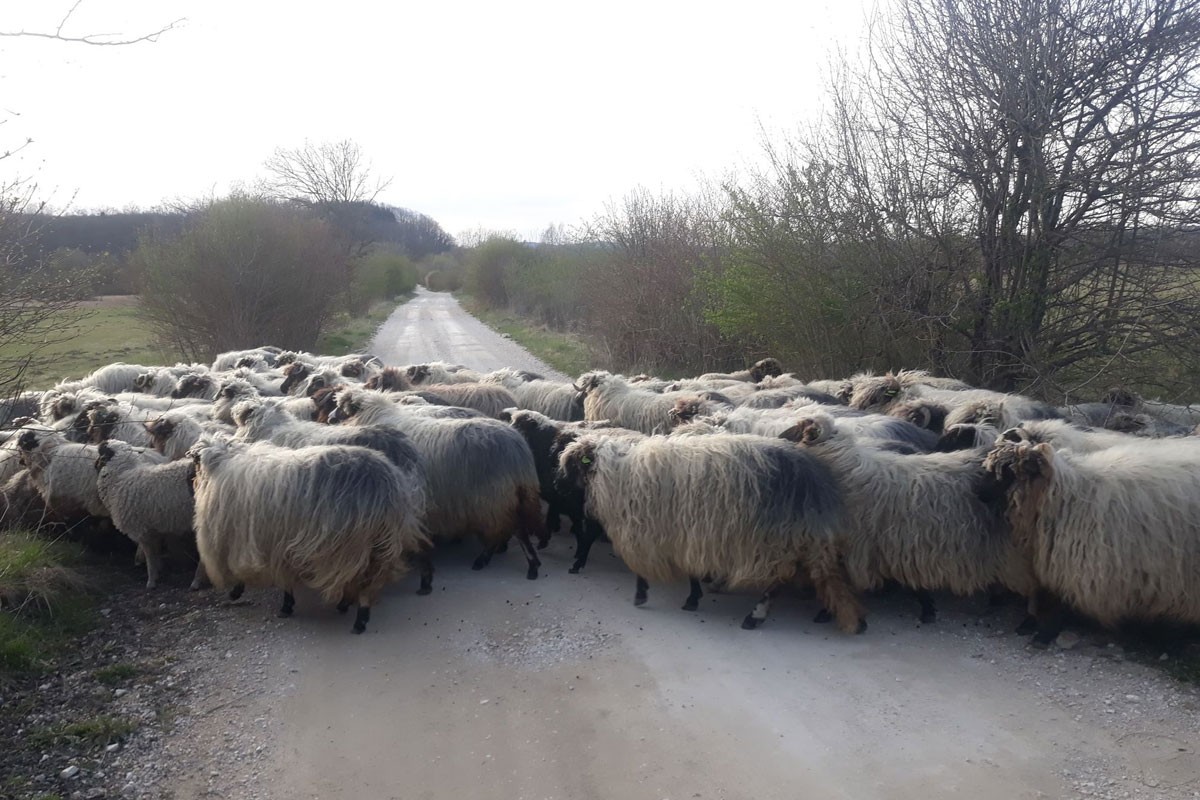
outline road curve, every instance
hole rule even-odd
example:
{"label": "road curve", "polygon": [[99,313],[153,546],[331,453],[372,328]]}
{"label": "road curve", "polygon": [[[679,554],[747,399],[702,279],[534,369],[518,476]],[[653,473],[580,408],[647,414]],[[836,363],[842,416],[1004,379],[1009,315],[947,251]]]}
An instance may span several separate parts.
{"label": "road curve", "polygon": [[[249,605],[210,599],[215,648],[226,651],[227,687],[197,701],[200,721],[168,744],[166,758],[193,759],[177,786],[179,798],[206,795],[287,799],[540,800],[882,798],[929,798],[1192,797],[1198,775],[1195,697],[1147,667],[1126,662],[1117,650],[1086,642],[1072,651],[1033,652],[1013,633],[1020,608],[990,609],[984,599],[941,599],[941,618],[933,625],[918,624],[916,603],[903,596],[869,598],[870,629],[855,637],[812,622],[817,601],[798,595],[781,596],[763,628],[748,632],[738,626],[754,599],[745,595],[706,595],[695,614],[680,610],[687,586],[653,586],[646,606],[633,607],[634,578],[602,543],[582,575],[567,574],[573,543],[557,536],[544,553],[542,578],[528,582],[516,547],[480,573],[468,570],[477,546],[470,542],[438,551],[434,594],[419,598],[412,574],[391,588],[376,608],[366,635],[352,636],[349,620],[301,593],[293,619],[274,620],[275,593],[249,593]],[[525,353],[466,315],[451,297],[422,291],[388,320],[374,342],[374,352],[397,364],[439,358],[484,370],[511,364],[543,370]]]}

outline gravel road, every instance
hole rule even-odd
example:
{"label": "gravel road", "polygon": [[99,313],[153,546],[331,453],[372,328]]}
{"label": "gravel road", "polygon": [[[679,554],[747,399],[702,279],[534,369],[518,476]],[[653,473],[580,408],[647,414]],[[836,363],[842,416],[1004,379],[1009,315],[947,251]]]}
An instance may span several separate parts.
{"label": "gravel road", "polygon": [[[602,544],[582,575],[568,575],[572,542],[557,537],[543,555],[543,578],[528,582],[516,548],[478,574],[467,569],[476,548],[470,543],[440,551],[434,595],[417,597],[415,575],[392,587],[375,610],[367,634],[351,636],[350,621],[301,593],[293,619],[275,620],[276,595],[253,592],[239,605],[209,595],[205,624],[210,645],[175,654],[200,675],[173,731],[145,758],[153,767],[128,772],[150,796],[255,798],[594,799],[953,798],[1200,798],[1200,694],[1131,659],[1101,634],[1087,633],[1073,648],[1036,652],[1011,632],[1020,619],[1017,607],[989,608],[985,600],[940,598],[941,618],[930,626],[917,623],[915,603],[900,595],[868,599],[870,629],[856,638],[811,621],[817,601],[798,595],[780,597],[765,627],[748,633],[738,627],[753,597],[708,594],[695,614],[680,610],[687,586],[653,586],[647,606],[633,607],[634,579]],[[470,317],[448,295],[422,292],[382,325],[372,350],[393,364],[445,358],[482,370],[507,365],[554,373]]]}

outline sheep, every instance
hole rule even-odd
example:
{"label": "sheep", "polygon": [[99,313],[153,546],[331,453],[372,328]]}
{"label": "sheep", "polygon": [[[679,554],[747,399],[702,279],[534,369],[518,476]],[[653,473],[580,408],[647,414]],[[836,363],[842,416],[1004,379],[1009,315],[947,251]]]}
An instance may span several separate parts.
{"label": "sheep", "polygon": [[[672,411],[681,397],[696,398],[692,393],[656,394],[640,390],[621,377],[602,371],[583,374],[576,385],[579,391],[584,397],[584,418],[589,421],[608,420],[616,425],[649,434],[668,431],[672,426]],[[705,407],[705,413],[713,413],[721,408],[722,404],[701,400]]]}
{"label": "sheep", "polygon": [[[838,427],[857,436],[881,442],[902,442],[921,452],[931,452],[939,442],[936,435],[904,420],[881,415],[869,415],[839,407],[827,407],[820,404],[808,403],[769,411],[758,411],[742,407],[723,413],[703,417],[704,420],[720,426],[733,433],[748,434],[776,437],[794,424],[796,417],[812,413],[826,413],[836,418]],[[690,409],[680,408],[676,409],[676,418],[682,422],[701,415],[688,415]]]}
{"label": "sheep", "polygon": [[146,422],[145,427],[151,438],[151,446],[168,460],[173,461],[185,458],[188,450],[204,436],[231,435],[235,432],[232,426],[210,420],[200,420],[178,411],[171,411],[156,417]]}
{"label": "sheep", "polygon": [[568,421],[578,421],[583,419],[583,405],[578,393],[573,385],[536,378],[531,380],[525,378],[521,372],[509,369],[504,369],[485,375],[480,382],[501,385],[512,393],[519,408],[532,410],[557,420]]}
{"label": "sheep", "polygon": [[764,410],[780,408],[790,402],[797,401],[809,401],[831,406],[844,405],[837,397],[828,393],[803,384],[796,384],[788,387],[760,390],[741,399],[738,406],[747,408]]}
{"label": "sheep", "polygon": [[126,364],[119,362],[98,369],[81,379],[73,381],[64,381],[53,387],[58,392],[74,392],[83,389],[93,389],[102,393],[131,392],[136,390],[135,382],[138,376],[156,368],[148,366]]}
{"label": "sheep", "polygon": [[451,365],[444,362],[431,362],[423,364],[411,365],[403,368],[408,381],[412,386],[423,385],[441,385],[463,383],[477,383],[482,376],[478,373],[460,365]]}
{"label": "sheep", "polygon": [[160,397],[168,397],[175,388],[179,379],[185,375],[198,371],[207,371],[207,367],[202,365],[188,365],[178,364],[174,367],[156,367],[140,374],[134,379],[134,391]]}
{"label": "sheep", "polygon": [[[98,445],[96,466],[98,494],[118,530],[139,545],[145,557],[147,572],[147,590],[157,587],[163,564],[162,557],[167,538],[184,538],[190,541],[192,536],[193,502],[191,481],[194,467],[188,460],[164,462],[154,454],[142,453],[125,441],[107,441]],[[203,578],[202,568],[198,568],[192,584],[193,589],[199,588]]]}
{"label": "sheep", "polygon": [[51,513],[44,503],[28,469],[21,469],[5,481],[0,481],[0,530],[11,529],[35,529],[49,522],[63,521]]}
{"label": "sheep", "polygon": [[393,426],[407,434],[425,462],[429,493],[426,529],[435,540],[456,540],[473,533],[480,537],[485,548],[472,565],[472,570],[485,568],[496,551],[514,534],[527,559],[527,579],[536,580],[540,563],[531,540],[537,538],[539,548],[546,546],[547,536],[540,512],[539,485],[532,453],[519,433],[497,420],[479,418],[461,419],[442,419],[424,416],[413,409],[394,404],[386,393],[348,387],[336,393],[336,407],[329,417],[330,423],[344,422],[360,426],[380,424]]}
{"label": "sheep", "polygon": [[215,394],[211,414],[213,419],[231,425],[233,424],[232,413],[233,406],[242,401],[256,399],[262,396],[251,384],[241,379],[229,379],[220,384]]}
{"label": "sheep", "polygon": [[760,360],[747,369],[732,373],[706,373],[699,376],[700,381],[726,379],[753,383],[757,383],[765,378],[778,376],[783,374],[782,366],[777,359],[768,357]]}
{"label": "sheep", "polygon": [[404,433],[386,425],[370,425],[345,427],[331,426],[314,422],[296,420],[274,403],[261,401],[243,401],[234,406],[232,413],[237,429],[234,439],[247,442],[267,441],[280,446],[292,448],[325,444],[342,444],[366,447],[377,451],[402,470],[418,469],[421,473],[420,480],[425,481],[419,456]]}
{"label": "sheep", "polygon": [[[1043,420],[1039,421],[1027,421],[1005,431],[1001,436],[1005,441],[1014,442],[1046,443],[1052,445],[1056,451],[1067,450],[1076,453],[1094,452],[1111,447],[1131,445],[1139,442],[1145,447],[1152,449],[1169,441],[1164,439],[1146,439],[1127,433],[1075,425],[1063,420]],[[1200,444],[1191,440],[1192,447]]]}
{"label": "sheep", "polygon": [[424,485],[371,449],[349,446],[316,446],[293,450],[262,442],[253,444],[222,440],[199,443],[190,450],[195,469],[195,529],[201,562],[207,575],[219,589],[232,588],[234,597],[248,584],[283,588],[282,616],[292,615],[295,584],[309,585],[344,612],[353,601],[358,604],[353,633],[364,633],[371,609],[383,587],[406,569],[406,555],[427,550],[429,543],[420,523],[425,507]]}
{"label": "sheep", "polygon": [[943,405],[948,409],[943,425],[986,422],[1008,428],[1025,419],[1047,419],[1060,417],[1059,412],[1051,406],[1021,395],[1001,393],[978,389],[949,389],[932,387],[922,383],[903,383],[902,374],[862,380],[857,383],[849,404],[854,409],[886,413],[895,405],[916,399],[922,399]]}
{"label": "sheep", "polygon": [[223,372],[233,370],[244,360],[248,359],[252,362],[260,360],[269,365],[274,365],[280,353],[279,348],[269,347],[261,347],[248,350],[231,351],[219,354],[214,360],[211,369],[215,372]]}
{"label": "sheep", "polygon": [[807,382],[806,386],[811,390],[824,393],[835,398],[838,404],[848,405],[853,394],[854,384],[849,380],[817,380]]}
{"label": "sheep", "polygon": [[699,576],[720,575],[729,587],[752,587],[767,590],[741,625],[748,630],[761,624],[777,589],[804,568],[843,629],[851,633],[865,629],[859,604],[849,588],[832,543],[842,508],[831,471],[820,460],[782,441],[745,435],[625,438],[584,435],[563,449],[557,481],[584,493],[587,513],[605,527],[615,551],[636,575],[635,606],[646,602],[648,582],[688,578],[691,590],[682,608],[695,611],[701,596]]}
{"label": "sheep", "polygon": [[[539,481],[541,498],[547,503],[546,526],[549,533],[557,532],[561,526],[561,515],[566,514],[571,520],[571,530],[576,539],[576,559],[569,571],[574,574],[585,566],[593,537],[588,537],[585,528],[586,521],[583,509],[582,497],[564,495],[554,486],[560,452],[574,437],[560,436],[567,431],[574,433],[609,428],[608,433],[613,432],[607,422],[563,422],[529,409],[508,409],[507,420],[525,439],[533,455]],[[624,432],[638,437],[642,435],[631,431]]]}
{"label": "sheep", "polygon": [[91,409],[85,415],[88,422],[87,432],[89,441],[95,445],[111,438],[126,442],[138,447],[152,447],[152,438],[144,424],[157,416],[155,412],[144,411],[119,403]]}
{"label": "sheep", "polygon": [[1083,453],[1055,449],[1052,444],[1000,441],[983,463],[990,482],[980,487],[981,497],[1003,503],[1015,540],[1031,564],[1037,583],[1037,630],[1032,644],[1047,647],[1062,629],[1063,617],[1058,598],[1106,626],[1114,627],[1122,621],[1164,619],[1187,624],[1200,624],[1200,595],[1196,582],[1200,567],[1200,448],[1184,440],[1165,440],[1148,448],[1142,441]]}
{"label": "sheep", "polygon": [[[452,405],[477,410],[490,417],[498,419],[503,410],[518,405],[516,397],[504,386],[492,383],[473,383],[462,382],[450,384],[436,384],[423,386],[423,390]],[[383,391],[403,391],[411,389],[414,385],[405,374],[394,368],[386,368],[377,376],[364,385],[369,389],[377,388]]]}
{"label": "sheep", "polygon": [[94,465],[98,455],[97,446],[69,442],[60,432],[28,428],[18,436],[18,445],[22,452],[23,463],[29,469],[31,478],[49,509],[59,517],[72,518],[83,516],[108,517],[109,513],[98,493]]}
{"label": "sheep", "polygon": [[1032,593],[1033,581],[1021,553],[1009,537],[1002,515],[981,501],[976,493],[986,449],[904,456],[868,445],[840,428],[841,421],[819,411],[799,419],[780,437],[795,443],[830,467],[848,509],[835,536],[837,547],[855,590],[874,590],[891,580],[915,592],[921,606],[921,622],[932,623],[937,616],[930,590],[946,590],[965,596],[998,584],[1025,595]]}
{"label": "sheep", "polygon": [[295,362],[286,366],[283,371],[284,379],[280,387],[282,394],[310,397],[319,389],[343,383],[343,376],[339,370],[331,368],[316,368],[300,362]]}

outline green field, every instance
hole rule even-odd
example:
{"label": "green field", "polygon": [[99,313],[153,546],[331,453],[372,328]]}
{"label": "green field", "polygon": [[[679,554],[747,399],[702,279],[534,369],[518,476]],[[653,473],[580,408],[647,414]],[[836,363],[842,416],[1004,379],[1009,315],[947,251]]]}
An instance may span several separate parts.
{"label": "green field", "polygon": [[[64,379],[81,377],[104,365],[117,362],[157,365],[173,364],[180,359],[138,314],[135,297],[114,297],[89,302],[82,308],[66,313],[47,343],[33,348],[34,359],[25,374],[24,383],[30,389],[47,388]],[[402,299],[374,303],[363,316],[352,318],[344,314],[336,318],[330,329],[318,340],[317,352],[328,355],[340,355],[363,350],[378,327]],[[30,355],[30,347],[0,348],[0,361],[6,362]]]}

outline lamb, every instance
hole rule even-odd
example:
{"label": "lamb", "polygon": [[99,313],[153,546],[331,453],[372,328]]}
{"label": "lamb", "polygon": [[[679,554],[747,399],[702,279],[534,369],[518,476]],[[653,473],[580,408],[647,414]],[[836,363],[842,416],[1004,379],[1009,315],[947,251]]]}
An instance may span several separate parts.
{"label": "lamb", "polygon": [[428,509],[425,520],[426,529],[435,540],[455,540],[477,533],[485,547],[471,568],[479,570],[487,566],[495,552],[515,534],[528,562],[527,579],[536,580],[540,563],[531,540],[535,537],[543,548],[548,541],[540,511],[538,476],[531,451],[519,433],[497,420],[477,418],[463,419],[443,419],[428,417],[392,402],[386,393],[348,387],[336,393],[337,406],[329,418],[331,423],[344,421],[354,425],[390,425],[404,432],[424,459],[428,483]]}
{"label": "lamb", "polygon": [[[124,441],[107,441],[98,445],[96,466],[98,494],[118,530],[139,545],[145,556],[147,571],[147,590],[157,587],[163,564],[163,550],[168,538],[182,538],[190,541],[192,537],[193,502],[191,481],[194,469],[193,464],[186,460],[163,463],[159,457],[150,457]],[[199,588],[204,576],[199,567],[191,588]]]}
{"label": "lamb", "polygon": [[981,497],[1002,501],[1016,541],[1032,565],[1038,588],[1036,599],[1038,629],[1032,644],[1045,648],[1056,638],[1064,623],[1058,598],[1110,628],[1123,621],[1163,619],[1192,625],[1200,623],[1200,595],[1196,581],[1200,563],[1200,448],[1185,440],[1164,440],[1148,448],[1142,441],[1085,453],[1058,450],[1046,443],[1000,441],[983,463],[990,482],[980,488]]}
{"label": "lamb", "polygon": [[232,587],[235,596],[247,585],[276,586],[284,590],[280,616],[290,616],[294,607],[293,588],[300,583],[310,586],[344,612],[355,601],[358,607],[352,631],[364,633],[371,609],[383,587],[406,570],[406,555],[426,550],[430,544],[420,525],[425,508],[424,485],[371,449],[349,446],[316,446],[293,450],[266,443],[250,444],[221,440],[199,443],[190,451],[195,465],[195,527],[202,566],[217,588]]}
{"label": "lamb", "polygon": [[747,369],[732,373],[706,373],[698,377],[700,381],[726,379],[756,383],[768,377],[775,377],[783,374],[782,366],[777,359],[768,357],[757,362]]}
{"label": "lamb", "polygon": [[865,444],[839,427],[840,423],[827,414],[814,413],[799,420],[780,437],[795,443],[830,467],[848,509],[836,534],[837,547],[855,589],[872,590],[891,580],[915,592],[921,606],[921,622],[934,622],[937,613],[929,591],[946,590],[965,596],[998,584],[1025,595],[1032,593],[1033,582],[1020,551],[1011,541],[1002,516],[980,500],[976,493],[986,449],[904,456]]}
{"label": "lamb", "polygon": [[[673,422],[671,413],[680,398],[696,398],[692,393],[670,393],[656,394],[640,390],[622,378],[604,371],[597,371],[582,375],[577,384],[577,389],[584,397],[584,418],[590,421],[607,420],[616,425],[647,434],[669,431]],[[724,405],[710,401],[703,401],[706,413],[714,413]]]}
{"label": "lamb", "polygon": [[625,438],[584,435],[562,450],[558,481],[585,493],[587,513],[605,526],[614,549],[636,575],[635,605],[646,602],[648,582],[688,578],[692,587],[683,609],[696,610],[701,594],[699,576],[719,575],[729,587],[752,587],[766,590],[755,609],[741,623],[749,630],[763,622],[776,589],[804,569],[845,631],[854,632],[865,628],[858,603],[847,583],[832,542],[843,507],[831,472],[820,460],[782,441],[743,435]]}

